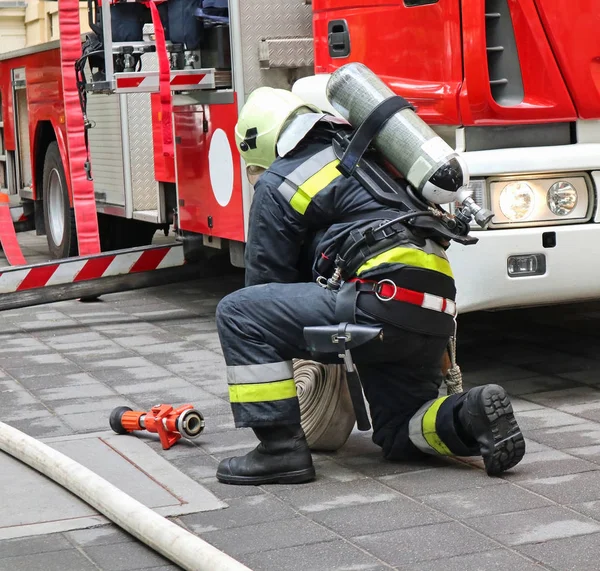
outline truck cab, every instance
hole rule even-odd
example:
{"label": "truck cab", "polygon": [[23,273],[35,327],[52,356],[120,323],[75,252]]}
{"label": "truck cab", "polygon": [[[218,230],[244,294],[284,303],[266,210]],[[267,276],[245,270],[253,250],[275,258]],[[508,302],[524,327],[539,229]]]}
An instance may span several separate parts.
{"label": "truck cab", "polygon": [[[480,243],[466,247],[454,243],[448,252],[457,277],[459,310],[466,311],[593,299],[600,295],[600,266],[588,262],[596,257],[600,235],[597,193],[600,176],[600,15],[594,0],[517,0],[313,0],[316,74],[326,74],[351,61],[363,62],[382,78],[397,93],[410,101],[424,120],[456,150],[462,152],[470,171],[474,200],[496,214],[487,230],[472,227]],[[311,84],[308,79],[295,87],[297,93],[323,101],[324,80]]]}

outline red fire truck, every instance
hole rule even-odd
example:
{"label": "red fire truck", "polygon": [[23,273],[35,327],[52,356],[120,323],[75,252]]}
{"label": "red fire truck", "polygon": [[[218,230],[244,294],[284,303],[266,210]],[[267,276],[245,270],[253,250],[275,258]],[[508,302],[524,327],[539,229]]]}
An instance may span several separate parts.
{"label": "red fire truck", "polygon": [[[461,152],[470,170],[475,201],[496,215],[486,230],[474,228],[480,243],[466,248],[454,243],[449,251],[459,290],[458,305],[461,312],[598,298],[600,291],[600,264],[590,263],[600,246],[600,215],[597,193],[600,174],[600,13],[594,0],[370,0],[230,0],[226,17],[210,18],[199,8],[192,15],[202,23],[202,46],[192,54],[171,41],[161,42],[161,27],[146,25],[143,41],[112,42],[110,12],[119,2],[90,5],[91,22],[102,26],[104,67],[101,79],[82,67],[77,0],[60,0],[60,41],[0,56],[0,92],[2,112],[0,185],[39,234],[45,234],[54,258],[97,254],[99,243],[104,251],[148,245],[157,229],[173,227],[184,243],[229,250],[232,264],[242,266],[247,215],[252,197],[234,141],[233,130],[239,108],[251,91],[262,84],[290,89],[328,109],[324,88],[328,73],[351,60],[363,62],[418,108],[417,112],[454,148]],[[13,278],[10,287],[19,289],[19,278]]]}

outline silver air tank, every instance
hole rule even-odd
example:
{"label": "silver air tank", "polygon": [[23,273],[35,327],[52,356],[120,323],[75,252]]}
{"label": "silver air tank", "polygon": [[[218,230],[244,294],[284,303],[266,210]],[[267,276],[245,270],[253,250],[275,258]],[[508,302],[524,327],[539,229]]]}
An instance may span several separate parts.
{"label": "silver air tank", "polygon": [[[469,183],[468,169],[462,158],[415,113],[410,109],[403,109],[392,116],[374,138],[373,143],[377,149],[407,180],[426,200],[438,204],[444,204],[460,199],[457,191]],[[333,106],[354,128],[358,128],[377,105],[396,94],[362,63],[350,63],[336,70],[331,76],[327,84],[327,98]]]}

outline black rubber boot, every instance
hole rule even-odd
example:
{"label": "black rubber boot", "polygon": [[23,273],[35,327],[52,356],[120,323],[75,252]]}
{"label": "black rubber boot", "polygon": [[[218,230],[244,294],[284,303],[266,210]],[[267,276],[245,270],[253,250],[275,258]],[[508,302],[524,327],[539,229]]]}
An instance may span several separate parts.
{"label": "black rubber boot", "polygon": [[518,464],[525,454],[525,441],[515,418],[510,400],[505,390],[494,383],[469,390],[458,413],[458,419],[465,434],[476,442],[483,459],[487,474],[491,476],[498,475]]}
{"label": "black rubber boot", "polygon": [[250,485],[275,484],[292,484],[308,482],[315,478],[315,472],[310,451],[301,425],[281,425],[266,427],[254,428],[253,431],[261,442],[256,448],[244,456],[223,459],[218,467],[216,476],[219,481],[227,484]]}

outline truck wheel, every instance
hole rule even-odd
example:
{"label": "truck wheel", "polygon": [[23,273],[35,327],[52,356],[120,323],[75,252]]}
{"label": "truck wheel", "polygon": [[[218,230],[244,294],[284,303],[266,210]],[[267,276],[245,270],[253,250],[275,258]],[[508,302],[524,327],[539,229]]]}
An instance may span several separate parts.
{"label": "truck wheel", "polygon": [[78,247],[74,209],[70,207],[68,189],[63,165],[57,143],[53,141],[48,147],[45,157],[42,186],[43,192],[43,213],[48,245],[52,258],[59,259],[76,256],[78,252]]}

